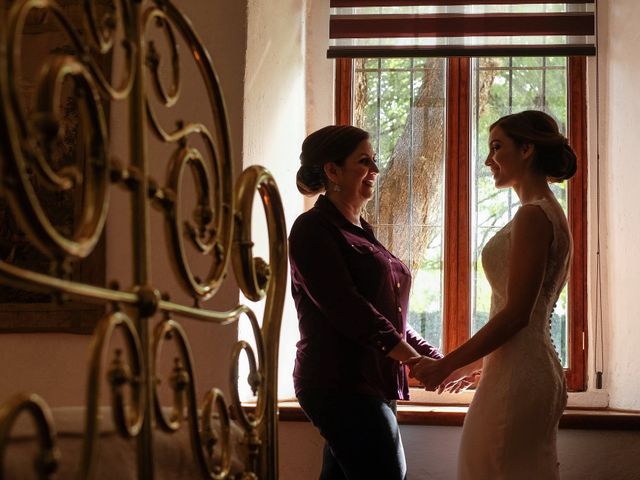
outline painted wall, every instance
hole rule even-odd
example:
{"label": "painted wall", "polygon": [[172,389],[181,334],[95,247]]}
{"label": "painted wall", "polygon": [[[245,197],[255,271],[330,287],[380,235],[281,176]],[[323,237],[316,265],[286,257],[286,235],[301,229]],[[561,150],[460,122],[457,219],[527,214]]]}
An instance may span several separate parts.
{"label": "painted wall", "polygon": [[325,0],[309,0],[307,4],[306,41],[306,93],[307,97],[306,108],[306,117],[307,133],[310,133],[334,122],[334,72],[335,60],[326,58],[326,52],[328,47],[329,27],[329,2]]}
{"label": "painted wall", "polygon": [[[605,361],[605,386],[610,394],[610,405],[615,408],[640,409],[640,376],[638,369],[637,347],[640,340],[640,305],[638,301],[637,286],[640,282],[640,251],[637,247],[640,239],[640,220],[637,195],[640,172],[638,168],[637,125],[640,108],[640,97],[637,86],[637,79],[640,75],[640,59],[635,48],[640,44],[640,32],[634,26],[640,19],[640,3],[634,0],[598,1],[600,43],[599,68],[600,90],[600,121],[601,219],[601,232],[605,334],[604,340],[607,347]],[[593,161],[596,157],[592,150],[591,175],[594,179]],[[592,273],[592,297],[594,297],[595,281]],[[595,222],[592,214],[592,231]],[[592,206],[596,200],[592,194]],[[592,240],[592,249],[596,242]]]}
{"label": "painted wall", "polygon": [[[333,122],[333,62],[325,56],[328,34],[328,1],[273,0],[269,2],[250,0],[248,10],[248,29],[244,108],[244,167],[255,164],[266,166],[273,174],[284,200],[286,221],[289,228],[299,213],[313,204],[313,199],[303,198],[296,189],[295,178],[299,165],[300,145],[307,134]],[[291,297],[287,290],[280,340],[279,398],[290,398],[294,396],[292,380],[293,363],[295,356],[295,343],[298,339],[297,318]],[[258,214],[254,222],[255,251],[266,258],[268,253],[265,220]],[[251,335],[247,324],[240,324],[240,337],[251,342]],[[256,202],[254,209],[257,213],[262,207]],[[244,386],[244,398],[251,397]],[[248,367],[244,364],[240,377]],[[258,305],[256,313],[262,309]]]}
{"label": "painted wall", "polygon": [[[637,465],[637,456],[640,451],[640,436],[635,432],[590,431],[582,430],[560,430],[558,442],[558,450],[562,480],[636,480],[640,478],[640,469]],[[457,427],[428,427],[404,425],[401,429],[408,467],[408,478],[412,480],[428,479],[433,480],[451,480],[455,478],[457,455],[461,429]],[[321,465],[323,441],[309,423],[295,422],[281,422],[280,427],[280,480],[310,480],[318,477]]]}
{"label": "painted wall", "polygon": [[[291,225],[302,209],[302,201],[295,184],[295,178],[299,163],[300,146],[305,134],[305,3],[298,0],[250,0],[248,8],[248,28],[246,70],[244,89],[244,147],[243,164],[245,168],[250,165],[259,164],[268,168],[277,182],[284,204],[287,226]],[[297,321],[288,290],[280,344],[279,390],[281,398],[293,396],[291,376],[295,352],[294,348],[297,332]],[[266,223],[262,214],[262,207],[257,198],[254,207],[255,217],[253,229],[256,254],[268,259]],[[240,324],[240,337],[252,341],[248,324]],[[254,308],[261,318],[262,305]]]}

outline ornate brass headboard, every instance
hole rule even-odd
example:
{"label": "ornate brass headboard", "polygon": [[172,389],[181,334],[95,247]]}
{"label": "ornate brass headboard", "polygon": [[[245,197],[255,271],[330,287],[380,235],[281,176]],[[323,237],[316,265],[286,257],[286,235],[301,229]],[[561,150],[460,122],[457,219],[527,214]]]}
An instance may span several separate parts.
{"label": "ornate brass headboard", "polygon": [[[277,421],[276,403],[278,343],[286,280],[286,233],[282,203],[275,183],[267,169],[251,166],[240,175],[234,189],[230,140],[223,96],[211,60],[187,18],[168,0],[77,0],[82,7],[83,27],[71,23],[60,0],[0,0],[0,192],[22,232],[49,260],[51,273],[36,272],[0,258],[0,283],[17,288],[47,293],[60,299],[71,298],[105,305],[106,313],[95,328],[87,372],[85,432],[78,479],[92,478],[96,460],[100,379],[107,377],[111,389],[113,418],[121,436],[137,439],[138,478],[154,478],[152,439],[156,427],[172,433],[186,417],[194,454],[204,478],[229,478],[229,425],[232,415],[244,431],[248,454],[241,478],[277,478]],[[185,331],[176,318],[186,317],[214,324],[235,323],[242,315],[249,317],[256,340],[256,354],[247,342],[237,341],[232,351],[230,379],[231,407],[219,389],[212,388],[200,406],[197,402],[193,374],[193,360]],[[131,192],[131,236],[133,288],[129,290],[77,282],[69,277],[70,267],[91,255],[105,229],[111,189],[117,185]],[[194,61],[204,84],[213,125],[183,121],[172,131],[164,130],[149,96],[155,94],[157,104],[170,108],[180,96],[179,55],[175,45],[178,38],[188,45],[188,57]],[[43,62],[30,106],[25,105],[20,94],[21,38],[30,17],[46,14],[68,38],[71,48],[54,53]],[[58,460],[51,410],[37,394],[19,394],[0,407],[0,479],[5,451],[15,419],[24,412],[35,419],[42,451],[36,466],[42,478],[49,478]],[[197,305],[182,304],[159,292],[151,277],[150,207],[154,206],[163,215],[172,266],[178,281]],[[77,161],[60,167],[52,159],[63,135],[60,102],[70,87],[77,100],[81,130]],[[228,312],[198,308],[198,300],[206,300],[217,294],[230,262],[241,291],[251,302],[267,298],[261,327],[249,306],[239,305]],[[53,223],[36,188],[57,192],[81,190],[74,229],[64,232]],[[181,359],[174,383],[174,402],[171,415],[159,404],[156,365],[166,341],[173,341]],[[116,161],[109,153],[110,143],[105,103],[125,103],[129,113],[129,161]],[[267,218],[270,264],[253,256],[251,226],[254,194],[259,193]],[[239,356],[244,352],[250,362],[250,384],[257,396],[257,405],[250,414],[241,408],[237,385]],[[159,54],[145,35],[150,21],[164,34],[170,49],[170,87],[166,86],[158,70]],[[148,154],[149,133],[173,149],[166,174],[151,169]],[[181,181],[188,166],[196,183],[196,206],[193,218],[183,219]],[[101,67],[101,59],[119,49],[123,65],[115,82]],[[118,355],[110,367],[103,364],[116,330],[124,336],[127,355]],[[187,249],[196,250],[208,265],[206,279],[194,274]],[[213,467],[210,456],[213,443],[223,450],[219,464]],[[124,41],[115,43],[116,31]],[[162,317],[153,328],[152,318]],[[215,412],[219,427],[211,421]]]}

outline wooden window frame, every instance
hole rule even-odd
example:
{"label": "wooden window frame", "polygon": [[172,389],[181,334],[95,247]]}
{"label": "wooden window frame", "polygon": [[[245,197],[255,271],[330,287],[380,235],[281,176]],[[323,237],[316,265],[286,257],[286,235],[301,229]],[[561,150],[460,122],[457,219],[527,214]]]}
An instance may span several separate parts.
{"label": "wooden window frame", "polygon": [[[471,272],[470,219],[470,119],[471,59],[467,57],[447,57],[447,88],[445,180],[445,236],[444,263],[446,267],[444,274],[444,304],[443,345],[445,352],[450,352],[469,338]],[[578,172],[568,183],[569,222],[574,242],[574,254],[569,282],[568,308],[570,321],[568,350],[569,364],[565,370],[569,391],[582,391],[586,389],[587,339],[587,163],[586,57],[568,57],[567,65],[568,113],[569,140],[578,157]],[[336,59],[335,104],[335,124],[352,124],[353,60],[348,58]]]}

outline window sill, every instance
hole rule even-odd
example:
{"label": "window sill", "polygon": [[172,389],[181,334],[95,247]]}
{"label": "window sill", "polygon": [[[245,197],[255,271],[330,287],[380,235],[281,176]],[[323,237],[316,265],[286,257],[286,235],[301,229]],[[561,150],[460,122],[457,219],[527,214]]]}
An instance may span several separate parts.
{"label": "window sill", "polygon": [[[470,391],[463,392],[459,394],[438,394],[434,392],[430,392],[420,388],[410,388],[411,403],[420,404],[460,406],[468,406],[473,398],[474,392]],[[607,390],[590,390],[585,392],[569,392],[568,404],[568,408],[601,409],[606,409],[609,405],[609,396]]]}
{"label": "window sill", "polygon": [[[599,397],[600,392],[570,393],[569,404],[560,421],[560,429],[620,430],[640,430],[640,412],[630,412],[611,409],[604,407],[597,407],[571,404],[592,404],[603,400]],[[398,406],[398,420],[401,425],[441,426],[462,426],[468,407],[468,403],[448,404],[441,397],[439,402],[426,402],[420,401],[400,402]],[[308,420],[297,402],[293,400],[279,402],[279,417],[281,422],[307,422]],[[457,397],[467,396],[470,400],[473,394],[468,392]]]}

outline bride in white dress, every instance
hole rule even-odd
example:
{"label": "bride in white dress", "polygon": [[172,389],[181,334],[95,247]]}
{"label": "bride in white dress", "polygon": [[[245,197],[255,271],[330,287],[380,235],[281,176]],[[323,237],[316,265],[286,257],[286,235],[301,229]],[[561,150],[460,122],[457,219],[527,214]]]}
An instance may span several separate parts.
{"label": "bride in white dress", "polygon": [[492,172],[496,187],[514,189],[522,205],[512,220],[487,243],[482,253],[483,266],[492,289],[490,321],[464,344],[438,362],[421,356],[408,362],[414,375],[429,389],[460,388],[460,378],[482,365],[481,379],[465,419],[459,455],[458,478],[462,480],[551,480],[559,478],[556,443],[558,421],[566,405],[567,394],[563,370],[551,341],[549,320],[554,306],[567,278],[572,249],[572,243],[566,217],[547,182],[569,179],[576,171],[576,156],[552,118],[543,112],[526,111],[501,118],[490,127],[489,155],[485,162]]}

